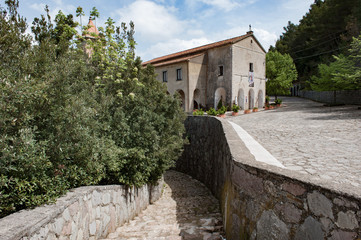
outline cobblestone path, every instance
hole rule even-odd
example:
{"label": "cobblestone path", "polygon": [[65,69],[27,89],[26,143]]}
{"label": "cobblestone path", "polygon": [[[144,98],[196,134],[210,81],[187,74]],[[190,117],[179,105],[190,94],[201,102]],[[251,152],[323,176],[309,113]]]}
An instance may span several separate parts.
{"label": "cobblestone path", "polygon": [[108,235],[107,239],[132,240],[138,239],[157,240],[165,239],[169,240],[182,239],[190,239],[195,240],[202,239],[213,240],[222,239],[221,235],[222,225],[222,218],[218,202],[211,194],[207,188],[203,184],[187,175],[174,171],[169,171],[165,173],[164,179],[166,184],[161,198],[128,223],[116,229],[116,231]]}
{"label": "cobblestone path", "polygon": [[300,98],[282,97],[284,106],[275,110],[262,111],[262,112],[243,115],[236,117],[227,117],[227,120],[235,123],[240,126],[246,131],[276,158],[288,169],[311,175],[313,177],[336,184],[342,184],[346,187],[351,185],[357,188],[361,186],[361,143],[360,139],[361,135],[361,110],[356,106],[348,106],[326,107],[323,104]]}

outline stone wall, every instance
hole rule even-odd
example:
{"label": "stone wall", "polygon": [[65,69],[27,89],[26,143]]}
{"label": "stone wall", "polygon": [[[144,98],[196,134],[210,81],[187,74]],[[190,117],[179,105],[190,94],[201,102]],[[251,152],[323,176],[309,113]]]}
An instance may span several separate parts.
{"label": "stone wall", "polygon": [[332,186],[327,182],[309,179],[307,175],[258,162],[254,158],[250,153],[231,126],[226,120],[202,116],[192,116],[187,119],[185,123],[190,144],[185,147],[184,153],[177,163],[177,169],[190,175],[204,183],[220,201],[223,216],[227,239],[295,239],[299,240],[310,239],[341,239],[361,239],[361,196],[356,194],[350,189],[341,189],[337,186]]}
{"label": "stone wall", "polygon": [[298,96],[302,97],[316,101],[326,103],[332,104],[337,103],[335,104],[361,105],[361,90],[344,90],[340,91],[325,91],[321,92],[313,91],[300,91]]}
{"label": "stone wall", "polygon": [[140,188],[128,187],[118,185],[81,187],[70,191],[63,197],[59,198],[55,204],[38,207],[32,210],[24,210],[0,219],[0,240],[30,239],[32,240],[45,239],[49,240],[56,239],[97,239],[101,237],[106,237],[110,232],[114,232],[117,227],[130,220],[144,209],[151,203],[160,198],[164,180],[160,180],[157,185],[146,185]]}

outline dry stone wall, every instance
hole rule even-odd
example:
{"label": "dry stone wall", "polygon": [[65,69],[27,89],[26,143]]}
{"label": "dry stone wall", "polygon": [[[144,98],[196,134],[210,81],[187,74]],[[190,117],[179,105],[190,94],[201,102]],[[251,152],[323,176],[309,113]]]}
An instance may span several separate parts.
{"label": "dry stone wall", "polygon": [[114,232],[116,228],[131,219],[147,207],[151,203],[160,198],[164,180],[160,180],[157,185],[146,185],[139,188],[116,185],[104,186],[95,186],[81,187],[70,191],[66,196],[59,198],[55,204],[47,205],[36,208],[32,210],[24,210],[0,219],[0,240],[10,240],[21,239],[25,240],[54,239],[72,239],[76,240],[87,239],[97,239],[101,237],[106,237],[110,232]]}
{"label": "dry stone wall", "polygon": [[261,163],[255,160],[231,126],[226,120],[209,117],[192,116],[187,118],[186,123],[187,135],[191,144],[185,146],[184,154],[177,163],[177,169],[192,176],[205,184],[220,201],[224,223],[228,239],[295,239],[299,240],[312,239],[348,240],[349,239],[361,239],[361,197],[345,189],[340,190],[335,186],[330,185],[326,182],[307,179],[307,175]]}

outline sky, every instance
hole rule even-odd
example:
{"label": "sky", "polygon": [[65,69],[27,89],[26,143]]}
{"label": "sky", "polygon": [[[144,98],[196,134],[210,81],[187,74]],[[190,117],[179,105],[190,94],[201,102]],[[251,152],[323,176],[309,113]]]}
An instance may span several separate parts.
{"label": "sky", "polygon": [[[48,5],[53,19],[59,10],[66,14],[75,14],[76,8],[81,5],[86,15],[82,20],[86,24],[89,18],[89,13],[93,7],[97,8],[101,17],[96,21],[97,26],[101,26],[110,16],[119,27],[122,22],[128,23],[132,20],[135,25],[136,54],[145,61],[168,54],[245,34],[251,26],[255,36],[267,51],[270,45],[274,45],[276,41],[283,32],[283,28],[290,21],[296,24],[308,11],[314,0],[20,0],[20,14],[27,18],[27,23],[31,25],[32,20],[44,13],[44,6]],[[0,4],[3,8],[5,0],[0,0]]]}

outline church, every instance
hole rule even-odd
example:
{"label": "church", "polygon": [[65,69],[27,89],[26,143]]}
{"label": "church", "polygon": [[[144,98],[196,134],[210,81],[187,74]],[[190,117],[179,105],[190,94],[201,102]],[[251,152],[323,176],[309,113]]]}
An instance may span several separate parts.
{"label": "church", "polygon": [[199,108],[208,109],[212,107],[216,108],[220,100],[226,106],[239,105],[243,110],[264,107],[266,78],[265,77],[265,62],[266,52],[254,35],[251,30],[244,35],[240,36],[194,48],[160,57],[144,62],[143,66],[151,64],[155,67],[155,71],[157,75],[157,79],[167,85],[168,93],[173,95],[176,91],[180,94],[183,108],[187,113]]}

